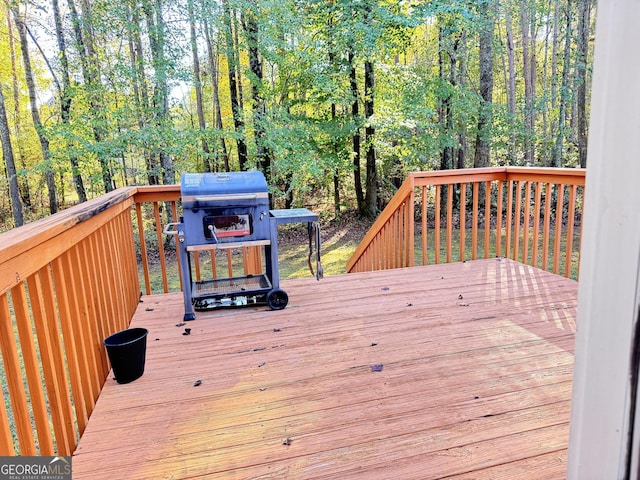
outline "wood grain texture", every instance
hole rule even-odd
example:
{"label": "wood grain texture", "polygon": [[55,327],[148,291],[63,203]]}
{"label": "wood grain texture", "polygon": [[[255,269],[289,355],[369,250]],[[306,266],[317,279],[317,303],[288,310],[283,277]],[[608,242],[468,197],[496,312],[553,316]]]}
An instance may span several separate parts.
{"label": "wood grain texture", "polygon": [[[197,320],[186,325],[192,333],[184,336],[182,295],[144,296],[131,325],[149,329],[145,374],[131,384],[117,385],[110,374],[73,458],[74,479],[187,479],[432,479],[564,479],[572,380],[577,282],[503,258],[326,277],[321,283],[309,278],[281,282],[289,297],[289,307],[278,312],[259,307],[199,313]],[[372,371],[373,364],[382,364],[382,372]]]}

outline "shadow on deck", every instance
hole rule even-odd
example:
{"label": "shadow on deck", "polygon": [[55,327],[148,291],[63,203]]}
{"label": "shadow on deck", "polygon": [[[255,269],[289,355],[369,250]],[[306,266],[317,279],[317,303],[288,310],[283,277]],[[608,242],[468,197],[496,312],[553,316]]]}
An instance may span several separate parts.
{"label": "shadow on deck", "polygon": [[[109,377],[73,458],[73,478],[325,479],[481,479],[485,478],[558,479],[565,477],[573,362],[577,282],[505,258],[328,277],[319,283],[312,279],[283,281],[291,302],[284,311],[250,308],[201,313],[196,321],[182,327],[182,296],[178,294],[144,296],[131,325],[149,329],[145,375],[131,384],[119,385]],[[183,335],[185,326],[191,328],[191,335]],[[379,363],[383,371],[371,371]]]}

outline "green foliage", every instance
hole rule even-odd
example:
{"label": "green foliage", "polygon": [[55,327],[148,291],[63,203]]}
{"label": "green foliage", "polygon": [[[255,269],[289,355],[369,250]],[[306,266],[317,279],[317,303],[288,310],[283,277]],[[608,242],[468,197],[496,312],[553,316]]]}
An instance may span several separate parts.
{"label": "green foliage", "polygon": [[[103,165],[112,173],[115,185],[147,182],[147,160],[162,153],[170,157],[176,171],[203,170],[208,161],[223,169],[221,144],[223,140],[233,169],[237,169],[236,138],[246,139],[251,167],[259,165],[255,131],[266,132],[260,146],[268,149],[272,164],[270,184],[277,199],[292,191],[295,200],[302,203],[332,193],[334,175],[340,179],[345,195],[340,201],[352,207],[356,197],[350,184],[353,174],[352,136],[364,128],[363,62],[373,62],[375,75],[374,114],[367,122],[377,130],[374,139],[381,189],[392,189],[392,179],[403,178],[409,170],[438,168],[444,149],[464,149],[467,167],[472,164],[480,105],[478,35],[483,22],[494,21],[492,122],[488,130],[493,164],[522,164],[524,143],[532,134],[525,129],[521,47],[515,42],[516,112],[512,116],[507,106],[506,13],[510,12],[515,40],[520,36],[519,4],[511,0],[500,3],[488,0],[491,16],[478,15],[478,2],[469,0],[432,0],[417,3],[386,0],[228,0],[233,15],[244,107],[244,131],[236,132],[233,126],[222,21],[222,0],[193,0],[206,126],[201,131],[197,120],[186,0],[159,3],[146,1],[92,0],[78,12],[85,36],[90,30],[93,56],[81,55],[68,12],[63,12],[63,27],[72,82],[68,93],[71,104],[69,123],[62,122],[59,93],[50,88],[50,78],[39,55],[33,57],[41,101],[53,93],[53,100],[39,106],[51,147],[51,164],[68,199],[73,199],[70,158],[77,158],[81,176],[88,182],[90,196],[102,194]],[[561,0],[558,13],[548,1],[528,5],[537,36],[536,126],[533,135],[538,163],[546,166],[555,147],[559,122],[565,125],[567,134],[562,139],[562,165],[573,166],[578,163],[576,142],[569,113],[561,120],[558,102],[562,94],[572,106],[576,101],[575,84],[560,90],[565,22],[559,21],[557,57],[550,56],[554,14],[562,15],[565,1]],[[18,45],[14,45],[19,106],[10,120],[21,176],[34,191],[42,184],[42,159],[31,122]],[[35,22],[53,22],[49,10],[37,9],[39,17],[27,17],[26,22],[45,40],[46,54],[58,79],[63,71],[53,29],[43,29]],[[0,26],[1,86],[12,91],[14,84],[6,24]],[[263,74],[262,79],[249,67],[248,38],[244,28],[249,17],[257,21],[257,47]],[[348,53],[353,54],[359,87],[360,116],[352,116],[353,94],[350,87]],[[252,113],[254,89],[264,101],[264,112],[257,116]],[[217,81],[222,127],[217,129],[213,79]],[[579,65],[574,36],[569,37],[572,73]],[[14,95],[7,94],[7,111],[14,112]],[[161,102],[165,74],[168,109]],[[92,83],[88,81],[84,70],[100,73]],[[163,49],[159,52],[153,42],[164,39]],[[158,37],[158,21],[164,28],[164,37]],[[213,72],[209,60],[209,46],[213,52]],[[203,138],[210,151],[203,150]]]}

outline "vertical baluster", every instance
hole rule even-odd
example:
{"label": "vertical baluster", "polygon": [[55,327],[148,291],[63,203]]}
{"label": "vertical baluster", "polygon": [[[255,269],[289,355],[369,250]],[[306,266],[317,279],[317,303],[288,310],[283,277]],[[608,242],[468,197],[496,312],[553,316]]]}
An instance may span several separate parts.
{"label": "vertical baluster", "polygon": [[116,327],[106,313],[103,296],[104,288],[101,274],[94,275],[93,272],[103,270],[99,259],[100,255],[97,251],[95,244],[98,235],[94,233],[79,245],[83,258],[78,266],[84,266],[83,283],[87,286],[89,313],[78,325],[83,331],[84,340],[81,346],[85,351],[89,369],[89,377],[92,386],[93,406],[97,400],[102,386],[102,382],[108,371],[108,363],[100,341],[116,331]]}
{"label": "vertical baluster", "polygon": [[564,185],[558,184],[558,191],[556,207],[555,224],[554,254],[553,273],[557,274],[559,272],[561,239],[563,218]]}
{"label": "vertical baluster", "polygon": [[25,387],[22,381],[22,372],[8,302],[6,294],[0,297],[0,346],[11,403],[13,418],[17,433],[21,455],[32,456],[37,454],[31,423]]}
{"label": "vertical baluster", "polygon": [[[7,404],[2,390],[0,387],[0,456],[15,456],[16,454],[13,444],[13,439],[11,433],[11,429],[6,408]],[[3,298],[0,298],[0,302],[4,302]],[[0,316],[0,322],[4,321]]]}
{"label": "vertical baluster", "polygon": [[523,251],[522,262],[528,264],[532,264],[528,260],[529,233],[530,215],[531,181],[527,181],[526,186],[524,202],[524,213],[523,218],[524,222],[523,227]]}
{"label": "vertical baluster", "polygon": [[422,186],[421,224],[422,230],[422,265],[428,265],[428,229],[427,206],[427,186]]}
{"label": "vertical baluster", "polygon": [[522,196],[522,181],[517,181],[516,185],[515,196],[515,212],[514,227],[514,238],[513,259],[518,261],[520,242],[520,230],[521,218]]}
{"label": "vertical baluster", "polygon": [[56,437],[57,453],[64,456],[71,455],[75,447],[76,436],[74,431],[72,405],[68,390],[68,379],[65,367],[64,353],[61,342],[61,333],[54,306],[55,298],[50,270],[48,266],[40,270],[38,277],[34,276],[29,278],[28,283],[30,298],[43,298],[42,304],[34,303],[33,313],[47,386],[48,396],[51,407],[51,414]]}
{"label": "vertical baluster", "polygon": [[[582,237],[584,213],[585,199],[584,195],[585,191],[584,187],[581,187],[582,197],[582,204],[580,209],[580,213],[579,236],[579,241],[581,242],[583,237]],[[576,279],[579,279],[579,274],[581,255],[581,249],[579,245],[578,251],[577,266],[577,270]]]}
{"label": "vertical baluster", "polygon": [[72,309],[76,308],[71,303],[69,291],[74,291],[74,284],[68,260],[69,253],[59,257],[52,262],[52,269],[57,297],[64,342],[64,348],[69,372],[73,398],[73,405],[75,409],[79,432],[81,435],[86,426],[89,415],[91,411],[88,407],[83,392],[80,353],[76,347],[75,334],[72,325]]}
{"label": "vertical baluster", "polygon": [[196,250],[192,252],[192,257],[193,263],[195,267],[195,280],[197,281],[201,281],[200,258],[199,253],[200,252]]}
{"label": "vertical baluster", "polygon": [[552,186],[548,181],[545,185],[545,206],[543,224],[543,242],[542,263],[542,267],[544,270],[548,270],[548,261],[549,257],[548,254],[550,235],[550,214],[552,199]]}
{"label": "vertical baluster", "polygon": [[511,235],[513,212],[513,191],[514,181],[508,179],[508,187],[507,210],[506,228],[505,249],[505,257],[509,258],[511,247]]}
{"label": "vertical baluster", "polygon": [[121,324],[120,329],[125,328],[129,323],[139,303],[141,292],[140,282],[138,273],[136,249],[135,248],[133,227],[129,211],[123,211],[120,217],[121,230],[122,234],[118,236],[118,248],[116,249],[120,271],[128,272],[129,278],[125,291],[127,296],[126,315]]}
{"label": "vertical baluster", "polygon": [[491,230],[491,190],[492,182],[488,181],[485,184],[485,203],[484,232],[484,258],[487,259],[489,258],[490,230]]}
{"label": "vertical baluster", "polygon": [[539,234],[539,229],[541,208],[541,204],[542,184],[539,182],[537,182],[535,188],[534,220],[533,229],[532,254],[532,265],[537,268],[539,264],[538,256]]}
{"label": "vertical baluster", "polygon": [[399,226],[398,228],[399,221],[399,217],[397,209],[392,216],[391,241],[392,263],[391,268],[398,268],[398,244]]}
{"label": "vertical baluster", "polygon": [[129,289],[133,287],[130,283],[130,278],[127,267],[122,261],[122,257],[125,253],[119,251],[122,247],[121,240],[126,234],[121,221],[122,216],[116,217],[106,225],[107,230],[104,248],[107,256],[107,266],[108,280],[112,295],[115,300],[115,304],[113,308],[114,316],[114,323],[117,330],[121,330],[121,326],[128,314],[127,310],[129,295]]}
{"label": "vertical baluster", "polygon": [[162,232],[162,226],[161,222],[159,206],[158,202],[153,202],[155,223],[156,238],[158,247],[161,270],[163,286],[163,292],[168,294],[168,284],[166,266],[166,258],[164,248]]}
{"label": "vertical baluster", "polygon": [[148,258],[145,235],[144,232],[143,220],[141,204],[137,202],[135,205],[138,229],[141,256],[141,260],[143,269],[146,295],[151,295],[150,275],[148,262]]}
{"label": "vertical baluster", "polygon": [[[11,293],[22,355],[23,363],[29,390],[29,397],[38,439],[39,454],[49,456],[54,454],[53,444],[49,428],[49,419],[43,387],[43,381],[40,374],[39,363],[35,342],[33,336],[33,329],[24,284],[21,282],[11,289]],[[30,304],[41,302],[40,298],[32,298]]]}
{"label": "vertical baluster", "polygon": [[225,250],[227,261],[228,278],[232,278],[234,276],[233,273],[232,254],[231,249],[227,249]]}
{"label": "vertical baluster", "polygon": [[[122,282],[112,270],[114,263],[110,247],[115,244],[114,239],[110,232],[113,221],[108,223],[101,228],[102,233],[98,232],[94,237],[96,243],[94,247],[95,262],[98,268],[102,273],[98,277],[100,283],[98,285],[98,301],[101,313],[104,317],[103,325],[108,325],[111,333],[119,330],[119,324],[118,320],[119,314],[118,309],[122,303],[120,296],[115,289],[117,285]],[[107,369],[106,353],[102,346],[102,340],[107,336],[104,331],[98,331],[99,336],[94,339],[98,347],[98,354],[104,369],[104,374],[106,377]]]}
{"label": "vertical baluster", "polygon": [[217,279],[217,271],[216,254],[216,250],[214,249],[210,249],[209,251],[211,264],[212,276],[213,279]]}
{"label": "vertical baluster", "polygon": [[395,267],[395,245],[394,241],[395,237],[395,231],[394,224],[395,214],[392,214],[389,223],[388,229],[389,261],[387,268],[391,269]]}
{"label": "vertical baluster", "polygon": [[386,224],[384,229],[385,233],[385,248],[386,246],[385,256],[386,260],[385,265],[385,269],[393,268],[393,261],[392,240],[393,234],[391,224],[391,220]]}
{"label": "vertical baluster", "polygon": [[496,219],[496,248],[495,253],[496,257],[500,257],[501,250],[502,228],[502,215],[503,195],[504,183],[501,179],[498,182],[497,206]]}
{"label": "vertical baluster", "polygon": [[411,267],[415,266],[415,224],[414,213],[415,197],[414,192],[412,189],[407,205],[405,215],[408,228],[405,228],[408,259],[407,260],[407,266]]}
{"label": "vertical baluster", "polygon": [[566,255],[565,266],[565,277],[570,278],[571,276],[573,242],[574,228],[575,206],[577,190],[577,185],[571,185],[570,190],[570,195],[567,225]]}
{"label": "vertical baluster", "polygon": [[[66,257],[69,272],[73,279],[71,283],[74,287],[69,297],[72,307],[72,315],[66,319],[66,327],[75,333],[65,337],[65,346],[67,338],[74,339],[79,361],[79,370],[81,378],[81,390],[89,415],[93,410],[98,393],[101,386],[97,380],[96,367],[90,352],[86,348],[89,343],[88,324],[95,315],[92,298],[91,287],[91,282],[84,281],[79,265],[87,265],[86,257],[84,259],[83,248],[81,244],[72,249]],[[63,278],[59,280],[63,282],[67,279]]]}
{"label": "vertical baluster", "polygon": [[466,183],[462,183],[460,186],[459,209],[459,224],[460,235],[459,258],[460,262],[465,260],[466,227]]}
{"label": "vertical baluster", "polygon": [[441,208],[440,203],[441,189],[441,185],[436,185],[435,197],[434,198],[435,206],[434,229],[434,245],[435,263],[438,264],[440,263],[440,230],[441,226],[440,224]]}
{"label": "vertical baluster", "polygon": [[452,228],[453,194],[453,184],[449,184],[447,190],[447,220],[446,243],[446,253],[447,263],[451,263],[452,259]]}
{"label": "vertical baluster", "polygon": [[479,185],[478,181],[473,183],[472,202],[472,258],[473,260],[477,259],[478,228],[478,207]]}
{"label": "vertical baluster", "polygon": [[[180,284],[180,290],[183,290],[182,280],[182,276],[178,273],[181,272],[181,261],[179,252],[179,248],[178,244],[179,240],[176,235],[175,237],[171,237],[175,243],[175,248],[177,265],[178,275],[179,280]],[[179,218],[177,211],[177,205],[176,201],[170,201],[172,217],[176,223]]]}

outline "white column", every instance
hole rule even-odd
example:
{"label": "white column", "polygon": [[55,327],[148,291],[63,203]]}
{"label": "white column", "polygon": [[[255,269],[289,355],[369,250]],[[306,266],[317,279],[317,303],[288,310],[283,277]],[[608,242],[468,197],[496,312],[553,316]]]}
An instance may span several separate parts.
{"label": "white column", "polygon": [[630,427],[635,421],[630,417],[631,371],[631,355],[638,312],[638,292],[640,261],[640,0],[604,0],[597,3],[597,15],[594,69],[587,169],[585,213],[581,254],[574,378],[567,478],[573,480],[624,479]]}

